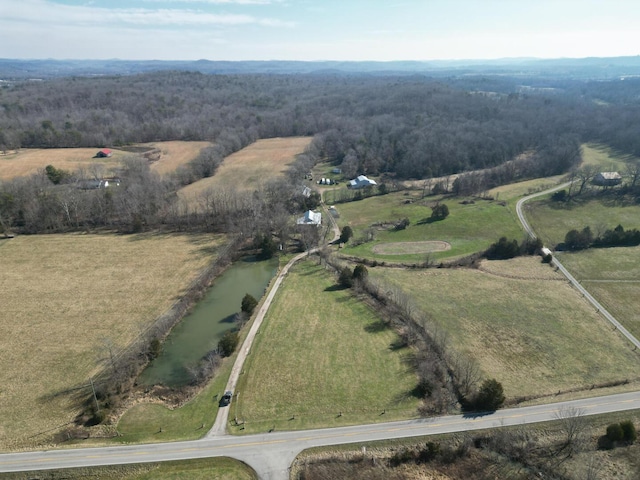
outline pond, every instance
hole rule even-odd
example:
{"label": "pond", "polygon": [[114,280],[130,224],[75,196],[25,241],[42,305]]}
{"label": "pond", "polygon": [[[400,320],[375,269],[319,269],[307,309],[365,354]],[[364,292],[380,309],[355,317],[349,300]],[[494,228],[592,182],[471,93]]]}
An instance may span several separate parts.
{"label": "pond", "polygon": [[218,278],[207,292],[205,296],[194,308],[172,331],[165,342],[161,353],[143,372],[136,382],[141,385],[161,384],[172,387],[178,387],[188,384],[190,380],[188,368],[196,365],[205,354],[215,348],[224,333],[236,327],[234,319],[236,314],[240,312],[242,298],[248,293],[258,300],[264,295],[267,286],[277,271],[278,260],[258,261],[248,259],[236,262]]}

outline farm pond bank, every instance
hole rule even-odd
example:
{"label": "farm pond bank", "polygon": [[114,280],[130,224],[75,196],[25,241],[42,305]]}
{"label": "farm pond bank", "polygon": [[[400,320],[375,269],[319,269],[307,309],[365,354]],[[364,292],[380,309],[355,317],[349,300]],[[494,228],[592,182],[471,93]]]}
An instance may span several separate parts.
{"label": "farm pond bank", "polygon": [[250,258],[237,261],[220,276],[194,308],[172,331],[165,342],[161,353],[142,373],[136,382],[140,385],[162,384],[171,387],[182,387],[190,382],[189,368],[196,365],[203,356],[216,347],[224,333],[236,327],[234,319],[236,314],[240,312],[242,298],[248,293],[258,299],[262,297],[269,283],[276,273],[278,264],[277,260],[260,261]]}

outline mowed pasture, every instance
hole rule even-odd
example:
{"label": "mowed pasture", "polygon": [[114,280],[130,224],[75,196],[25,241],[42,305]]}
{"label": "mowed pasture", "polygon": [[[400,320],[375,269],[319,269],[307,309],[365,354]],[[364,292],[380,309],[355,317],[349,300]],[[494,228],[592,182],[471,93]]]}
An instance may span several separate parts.
{"label": "mowed pasture", "polygon": [[503,384],[507,398],[548,396],[617,381],[637,381],[631,388],[636,388],[640,370],[640,354],[601,317],[590,304],[577,293],[562,276],[547,265],[540,263],[539,257],[522,257],[507,261],[482,262],[481,269],[444,269],[410,270],[382,268],[369,268],[369,276],[389,287],[405,292],[419,311],[446,333],[453,351],[473,359],[478,363],[484,378],[495,378]]}
{"label": "mowed pasture", "polygon": [[[485,249],[502,236],[521,240],[524,234],[515,216],[505,203],[494,200],[487,200],[458,197],[431,197],[421,198],[421,190],[399,192],[367,198],[359,201],[337,204],[336,207],[340,215],[338,222],[341,228],[348,224],[354,231],[354,238],[341,253],[354,256],[392,262],[424,262],[426,253],[412,254],[401,248],[391,254],[386,250],[381,250],[378,245],[383,244],[409,242],[445,242],[452,247],[429,253],[431,260],[468,255]],[[448,206],[450,214],[446,219],[433,222],[429,220],[432,211],[430,207],[440,201]],[[355,245],[369,228],[373,229],[375,237],[373,241]],[[409,219],[410,225],[405,230],[395,230],[394,225],[404,218]]]}
{"label": "mowed pasture", "polygon": [[[122,164],[123,159],[127,157],[142,157],[142,153],[137,153],[111,148],[112,156],[104,158],[94,157],[100,148],[59,148],[55,149],[23,149],[7,155],[0,155],[0,180],[8,180],[15,177],[31,175],[43,169],[48,165],[52,165],[56,168],[72,172],[83,168],[89,176],[93,165],[102,165],[102,175],[106,177],[116,175]],[[137,145],[136,150],[142,150],[146,148],[150,151],[159,150],[159,158],[151,163],[151,169],[160,174],[167,174],[173,172],[180,166],[187,163],[198,155],[201,149],[211,145],[211,142],[192,141],[169,141]]]}
{"label": "mowed pasture", "polygon": [[74,418],[78,412],[66,395],[56,394],[89,382],[89,377],[104,367],[111,346],[114,353],[128,344],[174,303],[196,277],[200,270],[213,260],[224,239],[210,235],[180,235],[144,234],[127,236],[103,234],[99,235],[71,234],[65,235],[22,236],[0,241],[2,308],[0,335],[2,339],[2,353],[0,360],[0,449],[39,445],[51,434]]}
{"label": "mowed pasture", "polygon": [[312,137],[289,137],[281,138],[262,139],[227,157],[213,176],[198,181],[181,189],[178,194],[184,199],[190,202],[196,200],[204,192],[211,189],[231,187],[240,190],[250,190],[258,188],[266,182],[282,175],[287,169],[288,165],[294,161],[297,155],[303,153],[307,146],[311,143]]}
{"label": "mowed pasture", "polygon": [[403,360],[410,350],[396,347],[397,335],[385,325],[372,309],[352,295],[352,291],[337,288],[335,278],[320,265],[307,261],[293,267],[276,296],[245,365],[237,390],[238,398],[231,404],[230,418],[236,417],[246,423],[241,427],[231,426],[232,431],[245,433],[262,432],[272,429],[299,429],[385,421],[415,416],[419,400],[411,394],[418,381]]}

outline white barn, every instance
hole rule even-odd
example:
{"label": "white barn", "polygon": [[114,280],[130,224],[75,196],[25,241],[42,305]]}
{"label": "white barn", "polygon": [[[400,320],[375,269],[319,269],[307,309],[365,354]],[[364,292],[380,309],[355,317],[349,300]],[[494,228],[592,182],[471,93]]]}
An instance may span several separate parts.
{"label": "white barn", "polygon": [[363,188],[369,186],[374,186],[378,184],[375,181],[370,179],[364,175],[360,175],[355,179],[349,181],[348,187],[354,189],[358,189]]}

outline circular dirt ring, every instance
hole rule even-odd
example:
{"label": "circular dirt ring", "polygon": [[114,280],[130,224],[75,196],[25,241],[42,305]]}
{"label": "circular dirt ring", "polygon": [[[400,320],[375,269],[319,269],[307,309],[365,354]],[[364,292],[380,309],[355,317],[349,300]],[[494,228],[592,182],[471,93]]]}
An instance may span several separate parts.
{"label": "circular dirt ring", "polygon": [[378,244],[373,247],[373,252],[377,254],[388,255],[422,254],[427,253],[431,253],[445,251],[451,249],[451,245],[447,242],[441,241],[421,241],[419,242],[394,242]]}

